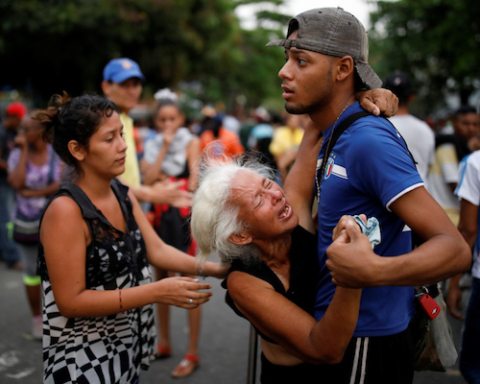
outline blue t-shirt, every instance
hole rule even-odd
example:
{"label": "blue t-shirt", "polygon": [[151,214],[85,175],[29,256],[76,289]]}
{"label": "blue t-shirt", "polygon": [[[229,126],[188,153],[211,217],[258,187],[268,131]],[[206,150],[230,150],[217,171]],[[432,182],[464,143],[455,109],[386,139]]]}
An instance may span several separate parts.
{"label": "blue t-shirt", "polygon": [[[321,184],[321,194],[319,208],[318,255],[322,270],[315,308],[315,315],[318,320],[323,316],[332,298],[335,289],[329,272],[325,265],[326,257],[325,251],[330,244],[332,231],[342,215],[365,214],[369,217],[376,217],[380,223],[381,243],[373,249],[376,254],[389,257],[406,253],[412,250],[411,231],[402,220],[389,210],[389,205],[402,195],[424,184],[403,140],[393,125],[383,118],[368,116],[356,121],[340,136],[328,159],[325,174]],[[413,302],[414,292],[412,287],[384,286],[363,289],[359,319],[354,336],[384,336],[398,333],[406,329],[413,313]],[[333,128],[349,115],[361,111],[359,104],[354,102],[325,133],[325,140],[319,155],[319,161],[322,157]]]}

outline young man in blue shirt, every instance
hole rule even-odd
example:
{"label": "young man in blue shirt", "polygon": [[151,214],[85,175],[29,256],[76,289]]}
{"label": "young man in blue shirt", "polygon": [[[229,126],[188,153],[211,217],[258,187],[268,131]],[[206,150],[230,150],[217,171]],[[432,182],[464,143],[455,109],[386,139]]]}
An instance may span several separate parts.
{"label": "young man in blue shirt", "polygon": [[[269,44],[285,47],[286,63],[279,72],[286,110],[294,114],[308,114],[324,140],[317,162],[319,169],[316,182],[318,197],[318,255],[323,274],[318,288],[316,304],[316,317],[321,318],[332,298],[336,284],[348,287],[364,287],[358,325],[344,358],[338,367],[338,378],[334,384],[349,383],[411,383],[413,379],[413,357],[412,342],[407,329],[413,313],[414,292],[413,286],[437,281],[469,268],[469,248],[443,211],[427,192],[404,142],[394,127],[385,118],[366,116],[356,121],[342,134],[334,146],[331,141],[332,133],[344,119],[362,109],[355,100],[355,93],[363,89],[375,88],[381,85],[380,80],[368,63],[368,40],[364,28],[354,16],[340,8],[324,8],[307,11],[290,20],[286,39],[274,41]],[[369,254],[356,253],[356,237],[349,243],[329,248],[328,260],[325,252],[332,241],[332,231],[342,215],[362,214],[379,219],[382,242]],[[410,230],[415,231],[424,241],[421,247],[412,250]],[[324,172],[320,171],[326,147],[331,147]],[[295,167],[292,172],[303,172]]]}

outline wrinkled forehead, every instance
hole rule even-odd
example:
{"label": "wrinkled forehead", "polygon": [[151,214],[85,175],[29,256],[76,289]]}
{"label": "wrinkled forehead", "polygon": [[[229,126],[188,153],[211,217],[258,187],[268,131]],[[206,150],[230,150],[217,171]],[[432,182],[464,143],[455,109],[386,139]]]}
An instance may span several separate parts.
{"label": "wrinkled forehead", "polygon": [[230,191],[230,201],[237,202],[243,198],[247,198],[253,196],[261,185],[263,181],[264,177],[253,171],[246,169],[241,169],[236,172],[232,179]]}

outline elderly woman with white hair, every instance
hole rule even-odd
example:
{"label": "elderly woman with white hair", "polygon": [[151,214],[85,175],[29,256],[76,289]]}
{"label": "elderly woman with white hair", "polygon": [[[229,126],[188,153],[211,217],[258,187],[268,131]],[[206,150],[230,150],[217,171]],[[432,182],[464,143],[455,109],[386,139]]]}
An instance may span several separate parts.
{"label": "elderly woman with white hair", "polygon": [[[262,364],[261,383],[308,383],[319,379],[319,364],[332,364],[341,361],[356,324],[362,290],[338,287],[326,315],[318,322],[312,317],[316,283],[329,276],[317,266],[316,241],[310,207],[312,189],[305,180],[313,180],[316,159],[308,158],[306,147],[319,147],[318,133],[312,129],[306,131],[294,170],[287,180],[284,190],[274,182],[271,170],[258,163],[220,162],[207,164],[202,171],[199,188],[194,196],[191,221],[192,233],[197,242],[201,256],[217,255],[223,262],[231,265],[230,272],[222,285],[227,289],[226,301],[238,315],[246,318],[256,329],[261,336]],[[337,228],[337,240],[331,247],[341,247],[354,238],[361,247],[371,248],[367,237],[363,235],[351,217],[343,217]],[[321,377],[322,382],[328,383],[328,370],[338,370],[338,365],[322,366]]]}

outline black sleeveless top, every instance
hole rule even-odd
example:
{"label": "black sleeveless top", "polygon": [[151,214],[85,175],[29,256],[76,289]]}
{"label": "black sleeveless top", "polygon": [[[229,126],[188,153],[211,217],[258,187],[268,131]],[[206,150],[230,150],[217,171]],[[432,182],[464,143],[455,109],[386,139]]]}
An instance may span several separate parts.
{"label": "black sleeveless top", "polygon": [[[267,282],[278,292],[307,312],[313,315],[313,309],[315,301],[318,280],[319,267],[317,263],[316,248],[316,236],[298,225],[292,232],[292,241],[290,251],[290,268],[289,289],[285,290],[284,286],[277,276],[263,261],[253,265],[246,265],[240,260],[235,260],[232,264],[229,272],[238,271],[244,272],[254,276]],[[235,305],[227,289],[226,296],[226,302],[239,316],[244,317]],[[227,288],[228,275],[222,283],[222,287]],[[266,336],[259,332],[264,339],[270,342],[276,343]]]}
{"label": "black sleeveless top", "polygon": [[[313,315],[314,306],[320,268],[317,263],[316,249],[316,236],[298,225],[292,233],[292,241],[290,251],[290,268],[289,289],[285,290],[284,286],[274,272],[263,262],[253,265],[245,265],[239,260],[234,261],[229,272],[240,271],[250,274],[271,284],[275,291],[281,294],[307,312]],[[271,363],[262,352],[261,359],[261,366],[260,383],[265,384],[289,384],[294,383],[311,384],[321,382],[329,383],[328,379],[323,382],[323,376],[318,374],[321,366],[305,363],[292,366],[284,366]],[[239,316],[244,317],[235,305],[227,290],[226,295],[226,302]],[[263,339],[272,343],[277,343],[261,333],[256,329]],[[227,288],[228,275],[222,283],[222,287]]]}

